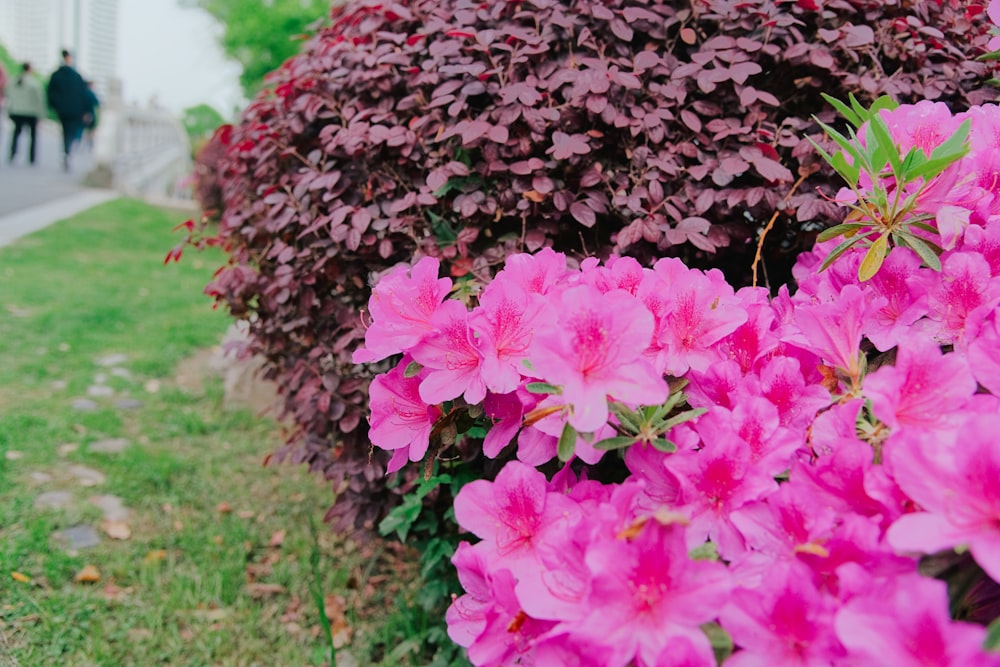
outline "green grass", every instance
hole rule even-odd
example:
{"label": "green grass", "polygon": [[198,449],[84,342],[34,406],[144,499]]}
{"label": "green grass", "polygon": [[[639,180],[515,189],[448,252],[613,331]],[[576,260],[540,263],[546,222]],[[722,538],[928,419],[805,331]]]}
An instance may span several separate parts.
{"label": "green grass", "polygon": [[[349,649],[363,666],[387,652],[386,618],[391,622],[400,581],[412,576],[412,568],[373,543],[359,546],[332,533],[320,520],[333,497],[328,486],[300,467],[263,467],[263,459],[282,440],[277,426],[246,411],[223,411],[221,380],[207,376],[201,388],[179,385],[174,374],[179,362],[218,343],[230,320],[201,293],[222,255],[198,254],[164,267],[163,256],[178,239],[170,230],[183,216],[128,200],[115,200],[0,249],[0,665],[322,665],[330,656],[311,591],[316,587],[330,598],[334,629],[351,630]],[[69,554],[53,543],[51,532],[78,524],[101,525],[101,511],[86,501],[93,494],[117,494],[132,511],[129,540],[103,539],[99,546]],[[84,397],[102,372],[114,398],[92,398],[100,407],[91,413],[71,409],[72,400]],[[77,502],[65,509],[35,509],[35,499],[43,490],[72,490]],[[67,471],[75,463],[102,471],[106,481],[89,489],[80,486]],[[87,451],[99,439],[127,437],[132,446],[117,456]],[[108,354],[126,354],[127,378],[112,374],[95,360]],[[97,566],[101,581],[89,584],[74,581],[85,565]],[[126,397],[141,400],[138,410],[115,409],[111,401]],[[283,589],[262,595],[250,584],[277,584]],[[309,560],[318,549],[319,566],[314,573]],[[279,547],[271,544],[273,535],[286,531]],[[39,483],[37,472],[53,477]]]}

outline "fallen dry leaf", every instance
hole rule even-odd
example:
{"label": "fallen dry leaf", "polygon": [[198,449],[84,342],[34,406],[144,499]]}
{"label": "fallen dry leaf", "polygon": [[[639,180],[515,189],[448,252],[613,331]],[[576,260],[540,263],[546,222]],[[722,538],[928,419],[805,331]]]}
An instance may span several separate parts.
{"label": "fallen dry leaf", "polygon": [[32,580],[30,577],[20,572],[12,571],[11,575],[14,580],[23,583],[28,583]]}
{"label": "fallen dry leaf", "polygon": [[212,539],[213,543],[217,545],[222,545],[223,543],[223,537],[220,535],[214,535]]}
{"label": "fallen dry leaf", "polygon": [[272,567],[270,563],[264,562],[256,564],[252,563],[246,566],[246,578],[248,583],[252,583],[256,580],[268,577],[272,574]]}
{"label": "fallen dry leaf", "polygon": [[238,512],[239,518],[244,519],[250,519],[255,516],[255,512],[248,510],[242,510]]}
{"label": "fallen dry leaf", "polygon": [[157,563],[164,560],[168,555],[166,550],[159,549],[150,551],[143,557],[143,562],[147,564]]}
{"label": "fallen dry leaf", "polygon": [[259,583],[249,583],[246,587],[248,593],[252,598],[259,599],[283,593],[286,591],[285,587],[279,584]]}
{"label": "fallen dry leaf", "polygon": [[227,514],[232,513],[233,509],[230,503],[224,501],[219,503],[216,507],[216,511],[222,514]]}
{"label": "fallen dry leaf", "polygon": [[279,547],[282,545],[285,538],[286,532],[285,530],[278,530],[273,533],[269,541],[269,547]]}
{"label": "fallen dry leaf", "polygon": [[110,602],[117,602],[122,600],[135,589],[132,587],[123,588],[111,583],[107,583],[102,590],[102,594],[105,599]]}
{"label": "fallen dry leaf", "polygon": [[173,521],[173,527],[175,531],[180,531],[184,529],[184,523],[178,520]]}
{"label": "fallen dry leaf", "polygon": [[99,570],[93,564],[88,564],[75,575],[74,580],[78,583],[94,583],[99,581],[101,577]]}
{"label": "fallen dry leaf", "polygon": [[522,193],[522,197],[534,202],[541,202],[545,200],[545,195],[541,194],[536,190],[532,189]]}
{"label": "fallen dry leaf", "polygon": [[131,536],[131,532],[130,528],[126,522],[118,520],[104,520],[101,524],[102,530],[111,538],[117,540],[128,540]]}

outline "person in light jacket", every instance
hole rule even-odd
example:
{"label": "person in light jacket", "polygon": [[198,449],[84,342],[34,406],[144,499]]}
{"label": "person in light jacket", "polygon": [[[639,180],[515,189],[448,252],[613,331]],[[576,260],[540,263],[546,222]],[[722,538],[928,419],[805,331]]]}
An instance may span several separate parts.
{"label": "person in light jacket", "polygon": [[46,105],[44,92],[41,84],[33,75],[30,63],[23,63],[20,75],[7,89],[7,107],[9,116],[14,124],[14,128],[11,139],[9,155],[9,160],[13,162],[18,150],[19,141],[22,130],[26,128],[28,132],[28,162],[34,165],[36,158],[36,140],[38,123],[46,115]]}

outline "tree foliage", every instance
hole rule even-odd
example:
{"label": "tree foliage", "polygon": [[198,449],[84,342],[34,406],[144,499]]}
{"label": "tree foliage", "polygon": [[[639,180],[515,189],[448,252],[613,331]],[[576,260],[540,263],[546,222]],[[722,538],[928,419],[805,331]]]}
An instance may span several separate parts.
{"label": "tree foliage", "polygon": [[200,104],[184,109],[181,120],[193,144],[197,144],[209,138],[215,130],[225,122],[223,116],[213,107],[207,104]]}
{"label": "tree foliage", "polygon": [[251,98],[263,87],[265,76],[278,67],[287,59],[297,54],[300,49],[302,36],[310,32],[310,26],[327,18],[330,0],[180,0],[182,5],[200,8],[209,13],[225,27],[219,42],[225,53],[239,63],[243,69],[240,80],[244,93]]}

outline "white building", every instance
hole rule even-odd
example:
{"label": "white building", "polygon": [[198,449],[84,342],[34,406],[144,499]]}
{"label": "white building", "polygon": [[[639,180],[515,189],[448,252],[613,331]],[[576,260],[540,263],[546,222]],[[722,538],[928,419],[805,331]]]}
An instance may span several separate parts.
{"label": "white building", "polygon": [[93,80],[99,95],[106,93],[111,83],[117,76],[118,0],[0,0],[0,40],[16,60],[31,62],[35,70],[45,78],[60,65],[60,51],[65,48],[74,53],[74,65],[86,79]]}

